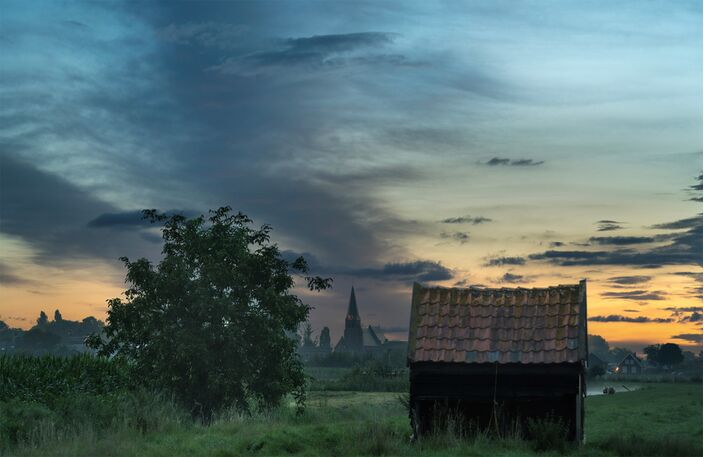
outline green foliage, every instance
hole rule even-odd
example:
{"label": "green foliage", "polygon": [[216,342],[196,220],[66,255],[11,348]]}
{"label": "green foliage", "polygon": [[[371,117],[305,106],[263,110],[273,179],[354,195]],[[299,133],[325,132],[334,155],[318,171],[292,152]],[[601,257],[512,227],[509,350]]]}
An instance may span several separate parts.
{"label": "green foliage", "polygon": [[178,421],[170,415],[168,408],[153,401],[142,408],[146,415],[152,408],[164,418],[155,428],[142,433],[131,423],[116,421],[110,429],[96,435],[96,430],[89,426],[78,435],[61,436],[40,445],[24,444],[9,451],[12,456],[67,455],[79,457],[106,456],[201,456],[292,455],[349,457],[367,455],[444,457],[455,456],[492,456],[517,457],[571,455],[575,457],[662,456],[702,456],[702,395],[701,384],[663,384],[633,392],[610,396],[587,397],[586,402],[586,445],[579,447],[567,446],[564,452],[532,450],[532,443],[508,438],[496,439],[481,434],[471,437],[443,433],[411,443],[408,413],[393,393],[319,392],[311,394],[306,411],[298,416],[293,406],[286,404],[273,410],[243,414],[234,410],[232,414],[219,416],[207,427],[185,420]]}
{"label": "green foliage", "polygon": [[595,354],[603,360],[608,360],[610,357],[609,350],[610,350],[608,342],[602,337],[598,335],[593,335],[589,334],[588,337],[588,347],[590,352]]}
{"label": "green foliage", "polygon": [[537,451],[544,451],[553,450],[563,453],[568,445],[567,441],[568,427],[559,417],[548,416],[540,418],[528,418],[527,425],[527,432],[532,444],[532,448]]}
{"label": "green foliage", "polygon": [[24,442],[36,444],[78,434],[87,429],[100,433],[117,425],[126,426],[135,431],[155,430],[164,422],[179,416],[178,410],[160,394],[135,388],[130,375],[130,367],[121,361],[84,354],[71,357],[13,355],[0,355],[0,443],[15,444]]}
{"label": "green foliage", "polygon": [[612,435],[598,443],[598,447],[605,451],[613,452],[620,457],[659,457],[663,456],[674,457],[693,457],[702,455],[701,448],[690,442],[673,437],[666,436],[655,439],[644,438],[636,433],[630,433],[625,435]]}
{"label": "green foliage", "polygon": [[17,344],[19,350],[31,353],[42,354],[50,352],[60,343],[61,339],[59,336],[46,330],[46,324],[35,327],[23,333]]}
{"label": "green foliage", "polygon": [[595,366],[590,366],[587,373],[589,378],[594,378],[599,376],[603,376],[606,372],[604,367],[601,365],[593,365]]}
{"label": "green foliage", "polygon": [[644,350],[648,360],[655,362],[660,365],[668,367],[678,365],[684,361],[684,355],[679,345],[672,343],[666,343],[664,344],[659,344],[647,346]]}
{"label": "green foliage", "polygon": [[409,389],[409,378],[408,371],[404,369],[397,369],[384,364],[377,360],[371,360],[361,366],[358,366],[350,370],[343,373],[339,378],[331,380],[321,380],[313,379],[310,386],[310,390],[349,391],[372,392],[407,392]]}
{"label": "green foliage", "polygon": [[129,430],[133,435],[162,430],[171,425],[182,423],[187,416],[168,399],[154,392],[141,390],[132,391],[123,390],[115,392],[100,394],[70,393],[54,399],[51,404],[15,399],[0,402],[0,450],[21,445],[32,447],[59,440],[65,440],[75,436],[87,436],[89,432],[98,437],[109,433],[116,428]]}
{"label": "green foliage", "polygon": [[[247,411],[252,404],[261,408],[274,407],[287,393],[292,393],[300,407],[305,399],[305,377],[291,336],[308,316],[309,307],[290,291],[294,285],[289,269],[305,275],[309,271],[302,256],[290,264],[282,258],[278,246],[270,241],[270,227],[250,228],[252,221],[241,213],[234,215],[225,207],[212,212],[207,221],[203,216],[191,219],[178,215],[168,217],[151,210],[143,212],[153,222],[163,222],[163,259],[156,267],[145,258],[133,261],[123,257],[127,270],[125,300],[117,298],[108,301],[108,315],[104,338],[92,337],[89,344],[103,354],[130,361],[140,379],[150,380],[153,386],[171,391],[194,415],[208,419],[214,411],[231,406]],[[331,280],[318,277],[305,277],[310,290],[321,290],[330,286]]]}
{"label": "green foliage", "polygon": [[17,400],[52,405],[62,397],[71,394],[104,394],[131,387],[130,367],[124,362],[83,354],[70,357],[13,355],[0,355],[0,401]]}

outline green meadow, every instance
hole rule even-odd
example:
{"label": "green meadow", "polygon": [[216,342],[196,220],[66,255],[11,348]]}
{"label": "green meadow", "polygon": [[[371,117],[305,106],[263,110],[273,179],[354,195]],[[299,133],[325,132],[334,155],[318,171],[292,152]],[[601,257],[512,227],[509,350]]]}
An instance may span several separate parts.
{"label": "green meadow", "polygon": [[[636,391],[607,396],[588,397],[586,401],[586,444],[580,447],[568,446],[561,450],[537,451],[534,443],[511,438],[493,439],[486,436],[460,437],[447,430],[411,444],[409,423],[406,412],[398,393],[325,391],[310,392],[305,413],[297,416],[292,403],[270,412],[250,415],[223,414],[208,426],[195,424],[162,399],[148,398],[132,402],[130,408],[115,416],[110,424],[92,426],[88,416],[78,429],[61,431],[60,417],[48,417],[15,444],[3,446],[3,455],[30,456],[267,456],[289,455],[312,456],[542,456],[561,455],[594,456],[702,456],[702,385],[698,383],[649,384]],[[7,425],[7,416],[2,416],[2,424]],[[7,402],[2,405],[4,415],[7,411]],[[143,418],[135,421],[135,415]]]}

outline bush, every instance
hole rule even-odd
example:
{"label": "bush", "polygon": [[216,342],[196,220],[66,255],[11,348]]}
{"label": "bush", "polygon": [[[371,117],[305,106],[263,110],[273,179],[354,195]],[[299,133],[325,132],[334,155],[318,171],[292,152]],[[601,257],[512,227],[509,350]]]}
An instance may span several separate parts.
{"label": "bush", "polygon": [[73,394],[58,398],[49,405],[17,399],[0,402],[0,442],[6,448],[18,445],[38,446],[49,441],[78,435],[89,431],[98,436],[119,429],[126,429],[133,433],[145,433],[166,428],[186,421],[188,416],[169,399],[161,395],[143,390],[124,391],[113,394]]}
{"label": "bush", "polygon": [[528,436],[531,440],[532,448],[536,451],[543,451],[554,450],[562,453],[566,450],[567,444],[567,435],[568,429],[565,423],[559,418],[550,415],[542,418],[528,418],[527,425]]}
{"label": "bush", "polygon": [[0,355],[0,402],[14,399],[51,405],[57,398],[76,393],[104,394],[134,387],[130,375],[130,367],[123,363],[86,354],[70,357],[15,355]]}

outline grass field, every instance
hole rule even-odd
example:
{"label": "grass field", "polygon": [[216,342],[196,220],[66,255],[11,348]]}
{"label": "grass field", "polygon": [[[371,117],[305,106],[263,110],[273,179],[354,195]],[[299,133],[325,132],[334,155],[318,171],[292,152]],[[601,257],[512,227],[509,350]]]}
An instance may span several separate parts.
{"label": "grass field", "polygon": [[409,443],[409,422],[402,404],[394,393],[334,392],[312,392],[304,416],[296,417],[293,407],[287,406],[268,414],[251,417],[223,417],[208,428],[181,421],[163,424],[158,431],[141,433],[129,427],[116,426],[111,431],[98,433],[89,429],[78,436],[52,440],[38,447],[26,445],[11,449],[8,455],[29,456],[190,456],[199,455],[225,457],[236,456],[305,455],[312,456],[457,456],[461,455],[490,456],[572,455],[577,456],[702,456],[702,384],[651,384],[638,391],[608,396],[589,397],[586,401],[586,446],[570,448],[563,453],[551,452],[535,453],[530,443],[510,439],[494,440],[481,437],[465,441],[447,433],[424,439],[414,444]]}

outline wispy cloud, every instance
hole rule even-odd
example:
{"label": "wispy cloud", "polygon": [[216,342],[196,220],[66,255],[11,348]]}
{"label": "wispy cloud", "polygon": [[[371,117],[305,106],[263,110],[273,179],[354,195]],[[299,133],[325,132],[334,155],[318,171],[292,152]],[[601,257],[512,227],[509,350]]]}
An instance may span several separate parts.
{"label": "wispy cloud", "polygon": [[506,158],[494,157],[483,164],[489,166],[509,166],[526,167],[537,166],[541,165],[545,163],[544,161],[537,161],[533,159],[512,159]]}
{"label": "wispy cloud", "polygon": [[509,272],[506,272],[502,277],[498,279],[498,282],[503,283],[510,283],[515,284],[520,283],[524,283],[528,280],[525,276],[521,275],[513,274]]}
{"label": "wispy cloud", "polygon": [[611,237],[593,237],[589,238],[589,242],[601,245],[627,245],[636,244],[651,243],[657,240],[652,237],[626,236],[613,236]]}
{"label": "wispy cloud", "polygon": [[607,278],[609,282],[621,285],[627,285],[640,284],[645,283],[651,280],[651,276],[636,275],[632,276],[620,276]]}
{"label": "wispy cloud", "polygon": [[440,235],[441,238],[455,241],[461,244],[467,243],[470,239],[469,232],[454,232],[448,233],[443,231]]}
{"label": "wispy cloud", "polygon": [[679,334],[671,336],[672,339],[678,339],[691,342],[697,343],[701,343],[702,341],[702,334],[700,333],[682,333],[684,334]]}
{"label": "wispy cloud", "polygon": [[262,51],[236,57],[228,57],[220,64],[210,67],[209,71],[246,76],[252,76],[263,73],[280,71],[284,68],[305,68],[309,70],[342,68],[351,65],[411,65],[403,55],[390,53],[376,52],[377,49],[392,44],[397,34],[382,32],[359,32],[346,34],[317,35],[309,37],[293,38],[284,40],[281,47],[277,49]]}
{"label": "wispy cloud", "polygon": [[492,219],[480,216],[474,217],[468,215],[466,216],[452,217],[441,220],[440,222],[446,224],[469,224],[476,225],[485,223],[492,222]]}
{"label": "wispy cloud", "polygon": [[639,323],[669,323],[675,320],[671,318],[651,318],[643,316],[634,317],[612,314],[613,315],[601,316],[593,316],[588,318],[589,321],[598,322],[616,322]]}
{"label": "wispy cloud", "polygon": [[611,220],[601,220],[596,222],[598,231],[613,231],[623,229],[622,222]]}
{"label": "wispy cloud", "polygon": [[388,263],[380,268],[365,268],[344,270],[340,270],[341,273],[359,277],[380,280],[409,281],[427,281],[431,282],[452,279],[453,275],[452,270],[444,266],[439,262],[424,260],[416,260],[418,261]]}
{"label": "wispy cloud", "polygon": [[485,262],[483,266],[493,266],[516,265],[523,265],[526,263],[526,259],[524,257],[516,256],[496,256],[494,257],[488,257]]}
{"label": "wispy cloud", "polygon": [[236,47],[241,40],[241,35],[247,30],[246,26],[238,24],[224,23],[214,22],[210,21],[197,23],[191,22],[177,24],[173,23],[157,31],[157,37],[166,42],[184,45],[191,45],[195,44],[207,47],[214,47],[225,49]]}
{"label": "wispy cloud", "polygon": [[659,224],[652,227],[673,230],[685,230],[666,234],[662,238],[668,240],[668,244],[638,250],[622,248],[611,250],[594,251],[580,250],[567,251],[557,250],[551,250],[530,255],[529,260],[543,260],[552,264],[565,266],[610,265],[626,265],[646,267],[660,267],[666,265],[702,265],[702,221],[699,217],[680,220],[671,223]]}
{"label": "wispy cloud", "polygon": [[665,299],[665,292],[661,291],[634,290],[630,291],[615,291],[605,292],[600,295],[604,298],[613,299],[631,300],[638,301],[648,301],[652,300],[657,301]]}

